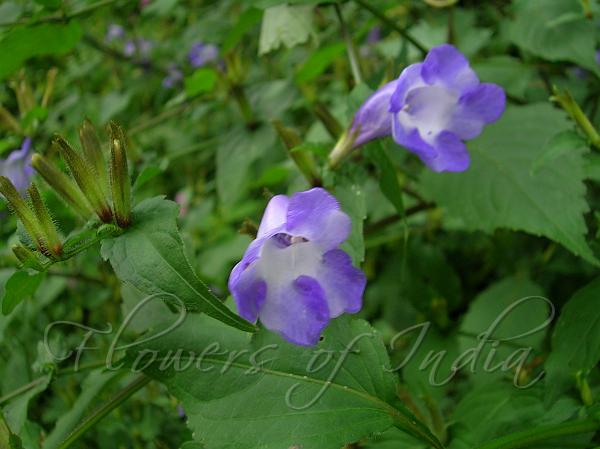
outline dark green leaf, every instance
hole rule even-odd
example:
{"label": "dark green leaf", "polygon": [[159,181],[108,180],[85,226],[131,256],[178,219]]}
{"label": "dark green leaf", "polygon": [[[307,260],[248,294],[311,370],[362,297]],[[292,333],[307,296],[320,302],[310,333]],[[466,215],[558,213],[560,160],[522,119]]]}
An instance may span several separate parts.
{"label": "dark green leaf", "polygon": [[102,240],[102,255],[105,260],[109,260],[118,277],[123,281],[131,284],[143,294],[159,296],[172,306],[177,307],[183,304],[188,311],[203,312],[234,327],[247,331],[254,331],[254,326],[241,318],[224,305],[195,274],[186,257],[182,241],[177,227],[178,205],[161,197],[157,197],[141,202],[133,211],[133,224],[122,236]]}
{"label": "dark green leaf", "polygon": [[3,315],[9,315],[14,309],[14,308],[24,300],[34,295],[45,275],[43,273],[29,274],[25,269],[14,273],[8,280],[5,287],[5,292],[2,301],[2,311]]}

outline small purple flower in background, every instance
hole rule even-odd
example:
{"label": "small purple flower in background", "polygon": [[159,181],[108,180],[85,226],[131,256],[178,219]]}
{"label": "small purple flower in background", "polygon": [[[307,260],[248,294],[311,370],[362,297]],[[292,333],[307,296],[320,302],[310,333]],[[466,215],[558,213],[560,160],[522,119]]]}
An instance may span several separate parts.
{"label": "small purple flower in background", "polygon": [[128,57],[132,57],[136,55],[142,58],[146,58],[149,56],[154,44],[151,40],[140,38],[133,40],[129,40],[124,44],[123,51],[124,55]]}
{"label": "small purple flower in background", "polygon": [[600,65],[600,49],[595,52],[595,59],[597,64]]}
{"label": "small purple flower in background", "polygon": [[375,27],[371,28],[366,38],[366,44],[371,45],[375,44],[381,40],[382,31],[380,26],[373,26]]}
{"label": "small purple flower in background", "polygon": [[125,44],[123,48],[123,52],[125,56],[130,57],[132,57],[136,52],[136,45],[134,41],[132,40],[128,40]]}
{"label": "small purple flower in background", "polygon": [[23,192],[28,188],[31,179],[34,173],[31,163],[32,156],[31,145],[32,141],[28,136],[23,141],[21,148],[10,153],[7,159],[3,160],[0,160],[0,176],[3,176],[9,179],[14,185],[19,192]]}
{"label": "small purple flower in background", "polygon": [[209,63],[217,61],[219,57],[219,51],[217,46],[213,44],[209,44],[198,42],[193,45],[190,50],[188,54],[188,58],[191,65],[195,68],[199,68],[204,66]]}
{"label": "small purple flower in background", "polygon": [[117,24],[110,24],[107,30],[107,32],[105,38],[105,42],[108,43],[112,43],[113,41],[123,39],[125,35],[125,32],[123,27]]}
{"label": "small purple flower in background", "polygon": [[167,76],[163,79],[162,83],[163,87],[170,89],[174,87],[182,81],[183,77],[183,72],[174,64],[170,64],[167,70]]}
{"label": "small purple flower in background", "polygon": [[258,318],[266,328],[279,334],[288,341],[300,345],[311,346],[319,341],[320,335],[331,319],[345,313],[357,313],[361,308],[366,279],[364,273],[353,266],[350,256],[338,247],[348,238],[351,228],[351,220],[340,208],[336,199],[322,188],[314,188],[291,196],[278,195],[272,198],[265,211],[256,238],[249,246],[242,259],[232,270],[229,280],[229,287],[241,316],[254,323]]}
{"label": "small purple flower in background", "polygon": [[446,44],[431,49],[423,63],[413,64],[405,68],[398,79],[387,84],[377,91],[363,104],[354,117],[352,131],[358,133],[353,146],[355,148],[371,140],[391,134],[396,142],[419,156],[428,167],[435,171],[463,171],[468,168],[470,160],[464,141],[472,139],[481,133],[485,125],[498,120],[505,108],[505,94],[500,86],[488,83],[481,83],[465,57],[453,46]]}

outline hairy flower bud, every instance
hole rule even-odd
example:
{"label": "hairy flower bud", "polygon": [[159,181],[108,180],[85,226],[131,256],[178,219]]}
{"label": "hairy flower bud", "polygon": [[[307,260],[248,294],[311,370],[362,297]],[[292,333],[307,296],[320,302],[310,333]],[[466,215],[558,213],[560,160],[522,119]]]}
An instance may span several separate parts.
{"label": "hairy flower bud", "polygon": [[116,123],[111,121],[108,126],[109,130],[111,155],[110,172],[110,176],[113,204],[117,223],[120,227],[124,228],[129,226],[131,222],[131,188],[128,167],[125,138],[123,131]]}
{"label": "hairy flower bud", "polygon": [[62,244],[55,224],[35,184],[31,184],[28,190],[28,192],[32,207],[37,219],[41,226],[44,236],[44,245],[53,257],[59,257],[62,253]]}

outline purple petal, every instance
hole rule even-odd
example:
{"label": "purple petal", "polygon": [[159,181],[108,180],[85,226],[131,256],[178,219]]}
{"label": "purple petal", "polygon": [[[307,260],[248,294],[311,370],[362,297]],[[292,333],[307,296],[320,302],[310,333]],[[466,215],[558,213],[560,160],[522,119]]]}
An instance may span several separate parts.
{"label": "purple petal", "polygon": [[335,318],[343,313],[357,313],[362,307],[362,298],[366,284],[366,278],[363,272],[353,266],[350,256],[342,250],[336,249],[324,254],[322,263],[323,267],[318,276],[319,281],[325,291],[331,318]]}
{"label": "purple petal", "polygon": [[249,321],[254,322],[257,320],[260,309],[265,301],[267,290],[267,285],[265,281],[257,275],[254,265],[243,269],[237,269],[235,277],[232,273],[229,283],[229,288],[237,306],[238,312],[241,316]]}
{"label": "purple petal", "polygon": [[259,314],[261,321],[267,329],[277,332],[285,339],[295,344],[306,346],[312,346],[318,343],[321,333],[329,321],[329,311],[325,296],[325,292],[317,280],[312,277],[303,275],[298,277],[284,289],[277,293],[278,297],[276,301],[272,301],[268,292],[269,298],[264,304]]}
{"label": "purple petal", "polygon": [[275,229],[281,228],[281,226],[285,224],[286,220],[289,203],[290,201],[288,197],[284,195],[276,195],[269,201],[262,218],[257,234],[257,238],[264,238]]}
{"label": "purple petal", "polygon": [[287,229],[291,234],[302,237],[318,244],[326,251],[337,247],[349,236],[351,229],[351,220],[341,209],[336,199],[323,188],[314,188],[307,191],[296,193],[291,197],[287,214]]}
{"label": "purple petal", "polygon": [[431,49],[424,60],[421,72],[422,76],[426,83],[431,85],[436,84],[442,84],[450,88],[463,92],[476,87],[479,81],[474,71],[470,68],[469,63],[465,56],[453,46],[448,44],[444,44]]}
{"label": "purple petal", "polygon": [[410,89],[426,85],[421,75],[422,63],[417,63],[409,66],[404,69],[397,81],[396,89],[390,99],[389,112],[399,112],[404,107],[407,94]]}
{"label": "purple petal", "polygon": [[353,131],[359,130],[359,133],[354,143],[354,147],[358,147],[371,140],[391,134],[391,118],[389,112],[390,99],[396,88],[397,79],[388,83],[379,89],[367,99],[355,114],[352,127]]}
{"label": "purple petal", "polygon": [[470,158],[466,147],[459,137],[448,131],[443,131],[439,133],[431,144],[425,141],[416,128],[407,132],[395,119],[393,129],[393,135],[395,141],[417,155],[428,167],[437,172],[449,171],[452,172],[458,172],[466,170],[470,163]]}
{"label": "purple petal", "polygon": [[462,96],[459,101],[458,107],[453,116],[448,130],[454,133],[464,140],[474,138],[480,134],[485,124],[491,123],[499,119],[505,108],[505,104],[506,100],[504,90],[498,85],[487,83],[482,83],[477,88],[470,91]]}

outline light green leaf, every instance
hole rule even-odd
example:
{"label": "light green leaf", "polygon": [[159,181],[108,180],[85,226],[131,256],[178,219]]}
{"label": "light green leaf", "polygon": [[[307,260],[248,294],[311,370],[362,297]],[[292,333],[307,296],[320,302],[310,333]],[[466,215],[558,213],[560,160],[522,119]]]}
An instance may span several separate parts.
{"label": "light green leaf", "polygon": [[14,308],[24,300],[34,295],[44,277],[43,273],[30,274],[25,270],[21,270],[14,273],[8,280],[5,287],[5,292],[2,301],[2,311],[3,315],[9,315],[14,309]]}
{"label": "light green leaf", "polygon": [[297,446],[306,449],[336,449],[376,432],[381,432],[394,425],[439,448],[441,444],[401,405],[396,396],[396,374],[385,370],[389,363],[386,351],[377,333],[364,321],[341,317],[332,322],[315,348],[305,348],[286,343],[278,335],[265,331],[259,332],[252,341],[214,321],[209,322],[201,317],[190,315],[178,329],[129,352],[128,356],[131,366],[147,366],[144,372],[166,384],[174,395],[182,401],[188,417],[188,423],[198,441],[213,449],[279,449]]}
{"label": "light green leaf", "polygon": [[23,449],[22,443],[20,439],[17,435],[13,434],[5,421],[1,411],[0,412],[0,448],[5,449]]}
{"label": "light green leaf", "polygon": [[343,43],[335,43],[321,48],[312,54],[300,67],[296,75],[296,81],[300,83],[304,82],[305,83],[313,80],[324,72],[339,56],[344,54],[345,46]]}
{"label": "light green leaf", "polygon": [[600,74],[598,65],[595,59],[595,41],[594,37],[596,24],[584,16],[583,10],[579,2],[560,0],[518,0],[513,3],[515,18],[509,27],[509,36],[513,43],[525,50],[550,61],[570,61]]}
{"label": "light green leaf", "polygon": [[525,231],[535,235],[543,235],[560,243],[589,262],[597,265],[598,262],[584,238],[587,230],[583,215],[588,211],[585,195],[583,156],[576,148],[560,157],[550,161],[533,174],[531,167],[544,151],[545,145],[557,134],[572,127],[563,113],[544,103],[508,108],[499,122],[487,127],[482,136],[468,144],[472,160],[468,171],[461,173],[435,173],[427,170],[422,177],[422,184],[427,196],[444,208],[449,217],[460,220],[467,229],[491,232],[499,228],[506,228]]}
{"label": "light green leaf", "polygon": [[131,284],[143,294],[159,296],[172,306],[177,307],[183,304],[188,311],[205,313],[229,325],[245,331],[254,331],[254,326],[241,318],[224,305],[196,275],[185,256],[183,243],[177,227],[178,205],[159,196],[142,202],[133,210],[133,225],[121,236],[103,240],[101,251],[103,259],[109,260],[119,279]]}
{"label": "light green leaf", "polygon": [[191,75],[185,78],[184,82],[186,95],[192,97],[204,93],[210,92],[215,88],[217,81],[217,74],[212,68],[199,68]]}
{"label": "light green leaf", "polygon": [[231,50],[233,48],[242,40],[243,36],[251,30],[261,21],[263,14],[262,10],[252,7],[243,12],[240,16],[236,24],[227,34],[222,46],[224,52]]}
{"label": "light green leaf", "polygon": [[562,309],[552,336],[552,350],[545,365],[546,377],[547,400],[550,404],[563,392],[576,384],[575,376],[580,370],[585,377],[600,361],[600,279],[595,280],[575,293]]}
{"label": "light green leaf", "polygon": [[315,34],[312,24],[312,6],[291,6],[284,4],[270,7],[264,11],[259,44],[259,56],[278,49],[283,45],[289,48],[305,43]]}
{"label": "light green leaf", "polygon": [[82,31],[78,21],[73,20],[66,24],[52,23],[16,28],[8,33],[4,39],[0,41],[0,80],[14,72],[27,60],[35,56],[64,54],[71,50],[81,39]]}

